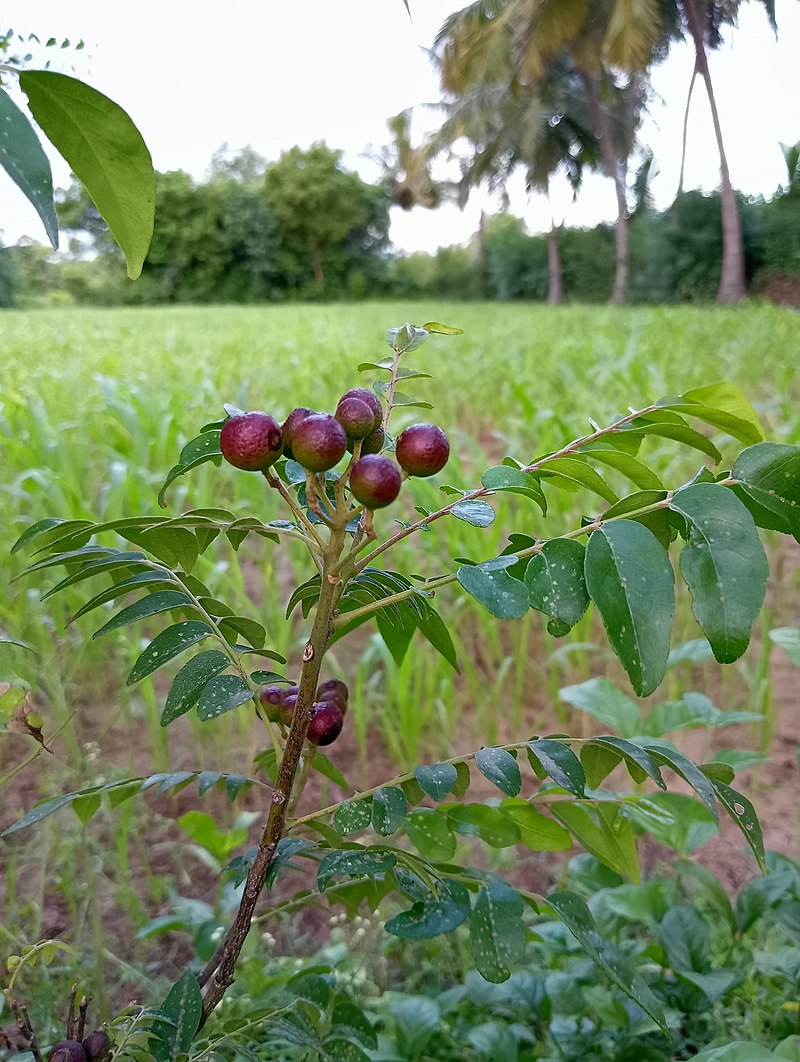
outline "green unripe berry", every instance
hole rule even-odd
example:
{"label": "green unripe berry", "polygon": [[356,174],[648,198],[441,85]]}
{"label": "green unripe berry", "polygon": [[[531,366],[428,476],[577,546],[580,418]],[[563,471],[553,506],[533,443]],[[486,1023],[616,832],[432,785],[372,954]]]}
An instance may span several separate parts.
{"label": "green unripe berry", "polygon": [[281,720],[281,707],[288,693],[286,688],[275,685],[271,685],[263,688],[259,695],[259,700],[267,719],[271,722],[277,722]]}
{"label": "green unripe berry", "polygon": [[11,954],[6,961],[6,968],[9,973],[13,973],[18,968],[22,961],[21,955]]}
{"label": "green unripe berry", "polygon": [[354,464],[350,474],[350,489],[354,497],[369,509],[378,509],[391,504],[398,496],[402,481],[400,471],[396,464],[386,457],[371,454],[361,458]]}
{"label": "green unripe berry", "polygon": [[31,729],[37,730],[41,730],[44,724],[44,718],[38,711],[29,711],[25,717],[28,725]]}

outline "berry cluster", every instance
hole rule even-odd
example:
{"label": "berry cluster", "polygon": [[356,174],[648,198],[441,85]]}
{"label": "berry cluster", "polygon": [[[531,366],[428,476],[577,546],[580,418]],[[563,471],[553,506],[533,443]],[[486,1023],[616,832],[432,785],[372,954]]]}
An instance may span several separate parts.
{"label": "berry cluster", "polygon": [[382,405],[378,397],[366,388],[355,388],[346,392],[339,401],[334,415],[316,412],[305,407],[294,408],[280,427],[272,416],[264,412],[243,413],[230,417],[221,428],[220,450],[229,463],[242,470],[265,472],[283,456],[294,460],[310,473],[324,473],[336,466],[348,451],[359,454],[349,467],[349,486],[353,498],[367,509],[374,510],[391,504],[399,493],[404,476],[431,477],[443,468],[449,458],[449,442],[444,432],[433,424],[416,424],[404,430],[396,441],[395,455],[397,463],[381,453],[385,440]]}
{"label": "berry cluster", "polygon": [[[415,424],[405,429],[395,440],[395,461],[381,453],[386,440],[384,410],[378,395],[365,388],[354,388],[341,395],[333,415],[302,407],[294,408],[281,425],[267,412],[237,413],[226,420],[221,429],[220,446],[223,457],[238,470],[264,472],[271,483],[275,483],[269,471],[281,457],[295,461],[307,471],[307,503],[313,507],[312,496],[325,485],[313,478],[336,467],[349,451],[353,456],[339,482],[349,487],[350,501],[336,511],[341,526],[363,507],[370,533],[372,511],[390,505],[398,496],[403,481],[407,476],[428,477],[440,472],[448,460],[450,447],[446,434],[434,424]],[[307,740],[316,747],[329,745],[341,734],[348,705],[348,687],[340,680],[328,680],[317,689],[313,716],[308,727]],[[290,726],[300,687],[269,685],[260,692],[261,710],[268,720]]]}
{"label": "berry cluster", "polygon": [[[307,739],[312,745],[323,746],[331,744],[341,733],[348,707],[349,693],[347,685],[340,680],[330,679],[320,685],[317,690],[313,717],[308,728]],[[260,695],[260,700],[266,716],[271,722],[280,722],[290,726],[300,688],[296,684],[287,688],[275,685],[265,686]]]}
{"label": "berry cluster", "polygon": [[71,1039],[64,1040],[54,1045],[48,1057],[50,1062],[93,1062],[102,1062],[111,1055],[112,1045],[108,1034],[103,1030],[95,1030],[82,1041]]}

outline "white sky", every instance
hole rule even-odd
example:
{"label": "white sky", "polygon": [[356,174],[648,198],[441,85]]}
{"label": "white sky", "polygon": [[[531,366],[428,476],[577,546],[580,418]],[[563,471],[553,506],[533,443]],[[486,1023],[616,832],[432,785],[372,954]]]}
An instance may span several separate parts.
{"label": "white sky", "polygon": [[[400,0],[229,0],[135,0],[4,0],[3,28],[86,41],[84,52],[46,51],[55,68],[82,78],[123,105],[140,127],[159,170],[182,168],[201,178],[214,151],[225,141],[234,149],[249,144],[270,160],[295,143],[305,147],[319,138],[345,151],[345,163],[373,181],[378,169],[363,155],[367,146],[387,143],[386,118],[411,105],[439,100],[437,80],[425,53],[446,14],[467,0],[411,0],[413,23]],[[740,27],[710,60],[734,183],[747,193],[771,195],[786,175],[778,141],[793,142],[800,138],[797,78],[800,13],[799,0],[782,0],[777,4],[780,34],[776,43],[760,3],[743,4]],[[692,54],[682,45],[654,75],[657,98],[641,135],[655,152],[659,173],[652,186],[659,206],[669,205],[677,187],[684,102],[692,67]],[[392,211],[392,239],[400,250],[426,250],[467,240],[477,226],[480,208],[497,209],[487,195],[473,195],[466,209]],[[705,94],[699,84],[692,106],[686,185],[712,189],[718,182],[718,160]],[[553,211],[569,225],[588,225],[615,217],[612,182],[589,177],[576,204],[565,187],[553,196]],[[0,228],[7,243],[24,234],[45,241],[38,217],[4,172],[0,170]],[[549,227],[551,210],[539,197],[528,201],[520,185],[510,206],[535,231]],[[56,184],[67,184],[68,167],[50,150]],[[423,110],[416,119],[416,134],[436,124],[436,115]]]}

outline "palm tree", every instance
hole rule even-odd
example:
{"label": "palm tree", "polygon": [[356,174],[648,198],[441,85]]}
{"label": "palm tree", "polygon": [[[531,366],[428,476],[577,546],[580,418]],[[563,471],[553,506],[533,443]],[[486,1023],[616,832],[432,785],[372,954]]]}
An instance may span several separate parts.
{"label": "palm tree", "polygon": [[435,209],[440,205],[447,194],[452,194],[452,186],[444,182],[436,182],[431,175],[431,164],[440,147],[431,137],[417,147],[412,145],[410,133],[411,112],[410,108],[389,119],[387,125],[393,138],[390,144],[368,154],[383,169],[382,182],[386,192],[394,204],[406,211],[418,206],[428,209]]}
{"label": "palm tree", "polygon": [[[527,192],[539,192],[549,198],[551,179],[562,171],[577,196],[585,168],[598,168],[597,142],[592,131],[592,122],[575,72],[565,60],[553,65],[540,85],[538,95],[513,93],[506,85],[479,84],[446,102],[447,117],[438,135],[440,142],[452,145],[464,137],[470,145],[470,154],[461,157],[463,202],[470,188],[485,182],[491,190],[499,190],[507,202],[507,181],[516,170],[524,170]],[[563,297],[563,284],[560,264],[559,227],[553,219],[548,239],[549,304],[559,304]]]}
{"label": "palm tree", "polygon": [[[624,167],[619,160],[628,156],[645,100],[643,78],[632,75],[645,70],[665,46],[665,21],[662,11],[668,0],[477,0],[448,18],[436,38],[444,90],[462,94],[469,85],[501,83],[504,79],[514,92],[536,94],[548,70],[566,55],[580,79],[605,171],[614,182],[617,204],[616,239],[616,271],[612,302],[625,301],[628,270],[627,208]],[[616,116],[630,118],[625,144],[619,141],[611,108],[623,87],[627,94],[627,104]],[[627,80],[618,78],[617,70],[630,72]]]}
{"label": "palm tree", "polygon": [[[691,38],[695,51],[695,64],[687,102],[687,120],[692,88],[697,76],[702,77],[708,97],[720,160],[720,193],[722,220],[723,250],[722,268],[718,296],[719,301],[728,302],[739,301],[746,293],[745,270],[740,213],[736,194],[732,186],[716,100],[710,75],[707,52],[721,46],[723,27],[736,27],[741,0],[675,0],[681,30]],[[777,31],[775,16],[775,0],[759,0],[764,6],[771,25]],[[684,154],[685,150],[686,120],[684,126]],[[683,182],[683,165],[681,171],[681,187]]]}

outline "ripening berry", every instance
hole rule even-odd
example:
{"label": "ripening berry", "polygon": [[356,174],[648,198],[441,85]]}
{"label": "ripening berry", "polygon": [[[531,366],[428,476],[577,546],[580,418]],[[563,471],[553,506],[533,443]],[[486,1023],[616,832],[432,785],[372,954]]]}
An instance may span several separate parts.
{"label": "ripening berry", "polygon": [[112,1045],[109,1035],[103,1030],[95,1030],[83,1040],[83,1046],[87,1059],[91,1062],[103,1062],[110,1056]]}
{"label": "ripening berry", "polygon": [[343,727],[344,717],[339,705],[332,701],[321,701],[316,706],[316,710],[308,729],[307,740],[314,745],[326,746],[332,743],[339,735]]}
{"label": "ripening berry", "polygon": [[81,1042],[74,1040],[64,1040],[54,1045],[48,1057],[49,1062],[86,1062],[87,1057],[83,1046]]}
{"label": "ripening berry", "polygon": [[279,709],[280,719],[286,726],[290,726],[293,714],[297,701],[297,693],[289,693],[284,698]]}
{"label": "ripening berry", "polygon": [[338,705],[343,715],[347,712],[349,697],[348,687],[343,681],[335,679],[330,679],[319,685],[316,695],[317,701],[332,701]]}
{"label": "ripening berry", "polygon": [[450,448],[447,436],[438,426],[430,424],[415,424],[404,430],[397,439],[395,453],[397,462],[410,476],[425,477],[434,475],[444,467],[449,457]]}
{"label": "ripening berry", "polygon": [[374,410],[362,400],[353,396],[341,399],[337,407],[335,416],[344,429],[349,439],[362,439],[371,434],[375,427],[375,421]]}
{"label": "ripening berry", "polygon": [[263,412],[251,412],[230,417],[223,425],[220,437],[220,447],[224,458],[236,468],[247,471],[263,471],[270,467],[281,455],[283,447],[282,433],[274,418]]}
{"label": "ripening berry", "polygon": [[376,430],[381,423],[383,418],[383,409],[380,400],[374,392],[365,388],[355,388],[346,392],[340,400],[340,404],[347,399],[352,398],[356,398],[362,401],[371,408],[375,416],[374,427]]}
{"label": "ripening berry", "polygon": [[316,415],[314,411],[306,407],[298,407],[291,411],[281,427],[284,445],[283,454],[290,459],[294,459],[292,444],[294,432],[301,422],[308,417]]}
{"label": "ripening berry", "polygon": [[400,471],[396,464],[386,457],[371,454],[359,459],[354,465],[350,474],[350,489],[354,497],[369,509],[381,508],[392,503],[398,496],[402,481]]}
{"label": "ripening berry", "polygon": [[278,722],[281,718],[281,706],[289,691],[284,687],[273,685],[263,687],[259,695],[259,699],[267,719],[271,722]]}
{"label": "ripening berry", "polygon": [[305,468],[313,472],[324,472],[334,467],[344,455],[347,445],[347,437],[344,429],[335,418],[327,414],[316,414],[303,419],[294,430],[292,438],[292,448],[295,459]]}
{"label": "ripening berry", "polygon": [[[383,427],[379,427],[362,440],[361,447],[361,456],[378,453],[381,451],[385,440],[385,433]],[[356,440],[348,439],[348,450],[353,453]]]}

